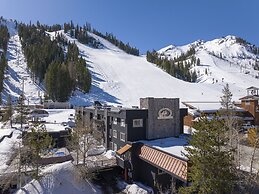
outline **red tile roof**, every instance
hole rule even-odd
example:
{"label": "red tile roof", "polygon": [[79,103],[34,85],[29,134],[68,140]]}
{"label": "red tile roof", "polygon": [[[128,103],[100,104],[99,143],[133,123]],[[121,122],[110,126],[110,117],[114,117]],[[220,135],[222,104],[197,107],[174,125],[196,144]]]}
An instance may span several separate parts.
{"label": "red tile roof", "polygon": [[187,182],[187,161],[182,160],[158,150],[147,146],[145,145],[143,145],[140,149],[139,157],[144,160],[158,167],[176,177],[185,182]]}

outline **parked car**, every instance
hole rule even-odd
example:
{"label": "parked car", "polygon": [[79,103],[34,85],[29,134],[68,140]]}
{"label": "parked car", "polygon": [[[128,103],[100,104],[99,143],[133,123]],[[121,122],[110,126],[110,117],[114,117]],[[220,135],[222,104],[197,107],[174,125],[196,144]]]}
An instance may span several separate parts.
{"label": "parked car", "polygon": [[255,126],[248,123],[246,123],[242,124],[242,128],[241,126],[242,131],[246,131],[251,128],[255,128]]}

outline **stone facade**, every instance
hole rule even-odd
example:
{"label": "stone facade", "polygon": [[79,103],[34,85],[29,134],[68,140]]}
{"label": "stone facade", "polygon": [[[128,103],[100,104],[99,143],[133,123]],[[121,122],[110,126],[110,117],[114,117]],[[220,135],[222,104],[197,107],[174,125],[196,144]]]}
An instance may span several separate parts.
{"label": "stone facade", "polygon": [[165,138],[175,136],[179,136],[180,134],[180,117],[179,100],[178,98],[172,99],[174,98],[141,98],[140,101],[140,109],[147,109],[148,111],[148,117],[146,135],[146,139],[150,140],[152,139]]}

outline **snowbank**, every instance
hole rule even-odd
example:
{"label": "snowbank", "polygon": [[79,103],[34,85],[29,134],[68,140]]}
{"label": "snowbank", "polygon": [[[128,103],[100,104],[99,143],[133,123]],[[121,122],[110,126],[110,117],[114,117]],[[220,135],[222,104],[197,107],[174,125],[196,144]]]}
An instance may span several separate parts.
{"label": "snowbank", "polygon": [[89,182],[86,182],[78,179],[78,176],[76,172],[75,168],[71,162],[64,162],[66,163],[56,164],[48,167],[44,169],[43,174],[44,172],[44,176],[39,180],[33,180],[16,192],[16,194],[26,194],[31,193],[44,194],[48,193],[49,194],[74,194],[97,193],[97,194],[102,192]]}

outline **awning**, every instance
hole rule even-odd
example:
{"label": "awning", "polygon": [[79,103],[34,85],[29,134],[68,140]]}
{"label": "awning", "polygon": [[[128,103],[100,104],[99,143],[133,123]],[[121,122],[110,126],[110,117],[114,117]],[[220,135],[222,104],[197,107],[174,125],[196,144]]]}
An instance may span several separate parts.
{"label": "awning", "polygon": [[125,145],[125,146],[119,149],[116,153],[117,154],[121,155],[128,151],[132,146],[128,144]]}
{"label": "awning", "polygon": [[151,164],[156,166],[161,169],[175,177],[185,182],[187,182],[187,162],[183,160],[177,158],[171,155],[165,153],[159,150],[143,145],[140,149],[139,157],[143,160]]}

